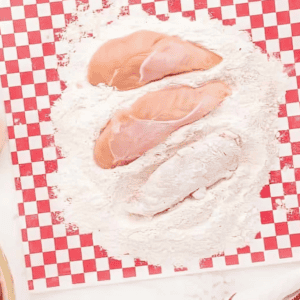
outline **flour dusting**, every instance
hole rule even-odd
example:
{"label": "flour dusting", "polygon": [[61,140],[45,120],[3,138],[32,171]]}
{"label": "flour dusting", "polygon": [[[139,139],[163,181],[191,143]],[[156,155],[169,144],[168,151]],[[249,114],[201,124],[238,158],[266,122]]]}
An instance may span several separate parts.
{"label": "flour dusting", "polygon": [[[139,18],[127,16],[117,17],[117,13],[109,9],[97,14],[87,10],[77,12],[78,20],[68,26],[61,42],[68,54],[66,58],[67,65],[59,68],[60,79],[66,81],[67,87],[52,109],[51,117],[56,128],[55,139],[56,145],[62,148],[65,159],[59,160],[58,172],[51,183],[57,187],[58,203],[63,203],[63,214],[66,221],[78,225],[81,231],[89,232],[93,231],[96,242],[109,251],[109,255],[118,257],[126,253],[154,264],[169,263],[177,265],[187,265],[190,261],[218,253],[229,247],[245,246],[258,232],[259,214],[255,206],[260,197],[261,188],[268,183],[269,172],[277,156],[277,129],[276,122],[279,103],[283,103],[287,81],[287,75],[283,73],[283,66],[279,61],[260,52],[251,41],[247,33],[238,31],[236,26],[223,26],[220,21],[206,18],[192,22],[187,19],[171,16],[166,23],[141,11]],[[233,93],[217,109],[195,123],[183,127],[176,131],[164,142],[149,151],[129,165],[107,170],[99,168],[93,160],[93,150],[95,141],[103,127],[118,109],[130,107],[139,97],[150,91],[155,91],[171,85],[181,84],[197,87],[211,80],[221,80],[233,87]],[[87,66],[91,57],[100,45],[111,39],[121,37],[143,29],[179,36],[182,39],[198,43],[222,56],[223,60],[219,65],[207,71],[200,71],[169,77],[134,90],[120,92],[101,84],[97,87],[90,85],[87,81]],[[220,181],[196,199],[191,196],[179,203],[168,211],[150,218],[139,217],[128,213],[131,204],[128,200],[133,191],[133,187],[142,187],[147,181],[149,174],[175,155],[179,144],[183,147],[204,139],[212,133],[221,134],[225,129],[239,136],[241,140],[241,157],[238,167],[230,178]],[[166,173],[165,182],[171,181],[170,176]],[[181,185],[189,184],[183,178]],[[107,25],[107,20],[114,20],[111,24]],[[193,168],[193,163],[189,161],[189,168]],[[176,173],[176,164],[173,168]]]}

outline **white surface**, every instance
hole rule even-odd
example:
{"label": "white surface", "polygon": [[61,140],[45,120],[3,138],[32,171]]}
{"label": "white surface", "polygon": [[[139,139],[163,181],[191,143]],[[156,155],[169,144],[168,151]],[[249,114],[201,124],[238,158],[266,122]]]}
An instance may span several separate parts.
{"label": "white surface", "polygon": [[[254,290],[272,288],[274,281],[283,281],[290,272],[299,270],[300,263],[296,263],[269,267],[265,267],[223,272],[217,272],[198,275],[194,275],[132,283],[95,287],[57,292],[50,292],[42,294],[29,294],[27,290],[27,282],[25,274],[25,265],[22,250],[21,237],[18,220],[17,209],[17,205],[14,199],[15,191],[10,154],[7,143],[0,156],[0,244],[8,260],[15,282],[16,300],[50,300],[87,299],[91,300],[102,299],[108,300],[123,299],[139,300],[142,298],[145,300],[151,299],[162,300],[187,300],[191,299],[212,300],[221,300],[236,292],[241,292],[247,290]],[[0,102],[0,118],[4,116],[3,102]],[[299,289],[300,287],[300,277],[299,279]]]}

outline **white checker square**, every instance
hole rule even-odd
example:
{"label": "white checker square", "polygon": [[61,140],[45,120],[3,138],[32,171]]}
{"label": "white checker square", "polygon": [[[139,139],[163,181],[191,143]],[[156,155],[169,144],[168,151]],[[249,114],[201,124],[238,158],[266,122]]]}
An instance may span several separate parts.
{"label": "white checker square", "polygon": [[16,150],[16,141],[14,140],[10,140],[8,141],[9,143],[9,147],[11,152],[15,152]]}
{"label": "white checker square", "polygon": [[131,17],[139,17],[141,14],[142,10],[141,5],[137,4],[139,5],[130,5],[129,8],[129,12]]}
{"label": "white checker square", "polygon": [[277,119],[278,121],[277,120],[278,124],[278,130],[287,130],[289,129],[288,118],[284,117],[281,117]]}
{"label": "white checker square", "polygon": [[23,203],[23,194],[21,190],[16,190],[15,193],[15,198],[17,201],[17,203]]}
{"label": "white checker square", "polygon": [[277,0],[276,2],[275,0],[275,5],[277,13],[278,12],[285,11],[289,11],[289,5],[288,0]]}
{"label": "white checker square", "polygon": [[[20,178],[21,182],[22,189],[33,189],[34,187],[34,181],[32,176],[23,176]],[[30,206],[30,204],[28,209],[29,211]],[[32,214],[34,214],[33,212]]]}
{"label": "white checker square", "polygon": [[76,5],[75,1],[69,0],[65,1],[63,1],[63,6],[65,15],[67,13],[75,12],[73,11],[76,9]]}
{"label": "white checker square", "polygon": [[300,106],[299,102],[294,102],[296,103],[288,103],[286,104],[287,114],[289,116],[296,116],[300,115]]}
{"label": "white checker square", "polygon": [[[290,168],[285,168],[281,171],[282,181],[283,182],[294,182],[295,180],[295,173],[294,169]],[[288,144],[290,145],[289,142]]]}
{"label": "white checker square", "polygon": [[293,50],[288,50],[290,51],[281,51],[281,60],[283,64],[291,64],[295,63],[294,52]]}
{"label": "white checker square", "polygon": [[21,46],[28,45],[29,43],[28,36],[27,32],[19,32],[21,33],[16,33],[14,34],[15,38],[16,47],[17,46]]}
{"label": "white checker square", "polygon": [[222,6],[221,9],[222,13],[222,17],[224,20],[229,19],[235,19],[237,17],[236,13],[236,9],[234,5],[230,5],[226,6]]}
{"label": "white checker square", "polygon": [[45,163],[42,161],[38,162],[32,162],[32,167],[33,175],[41,175],[46,173],[45,167]]}
{"label": "white checker square", "polygon": [[289,133],[290,135],[290,141],[293,142],[299,142],[300,140],[300,129],[290,129]]}
{"label": "white checker square", "polygon": [[43,56],[43,52],[42,45],[40,44],[32,44],[34,45],[29,45],[29,49],[31,57],[41,57]]}
{"label": "white checker square", "polygon": [[291,248],[292,252],[292,256],[295,257],[299,257],[300,255],[300,247],[293,247]]}
{"label": "white checker square", "polygon": [[12,87],[19,86],[21,85],[21,81],[20,74],[18,73],[15,73],[11,74],[7,74],[7,76],[8,86]]}
{"label": "white checker square", "polygon": [[220,270],[224,269],[225,265],[226,267],[226,262],[224,258],[225,257],[220,256],[222,257],[217,256],[219,257],[213,257],[213,265],[215,269],[216,270]]}
{"label": "white checker square", "polygon": [[13,173],[15,177],[20,177],[20,170],[19,165],[14,165],[12,166],[13,168]]}
{"label": "white checker square", "polygon": [[256,28],[252,29],[252,36],[253,42],[261,41],[265,40],[265,29],[263,28]]}
{"label": "white checker square", "polygon": [[58,225],[53,225],[53,233],[54,237],[62,237],[66,236],[66,231],[65,224],[56,224]]}
{"label": "white checker square", "polygon": [[[182,12],[187,11],[194,11],[195,9],[194,0],[183,0],[185,1],[181,1],[181,10]],[[166,3],[168,2],[166,1],[165,1]]]}
{"label": "white checker square", "polygon": [[[28,215],[33,215],[38,213],[37,209],[37,205],[36,201],[32,201],[28,202],[24,202],[24,206],[25,214]],[[23,179],[30,178],[32,181],[33,182],[32,176],[28,176],[26,177],[21,177],[21,182],[22,180]],[[35,240],[38,238],[33,237],[33,240]]]}
{"label": "white checker square", "polygon": [[196,10],[195,13],[196,20],[208,20],[210,19],[208,11],[208,9],[199,9],[201,10]]}
{"label": "white checker square", "polygon": [[249,5],[249,12],[251,16],[254,15],[258,15],[263,13],[262,9],[262,5],[260,1],[258,2],[250,2]]}
{"label": "white checker square", "polygon": [[49,135],[53,134],[53,126],[52,122],[48,121],[44,121],[46,122],[41,122],[40,125],[41,135]]}
{"label": "white checker square", "polygon": [[49,94],[50,95],[54,95],[61,94],[61,86],[59,81],[52,81],[54,82],[49,82],[47,83]]}
{"label": "white checker square", "polygon": [[300,155],[294,155],[293,158],[294,168],[300,168]]}
{"label": "white checker square", "polygon": [[27,31],[29,32],[34,31],[38,31],[40,30],[39,19],[37,18],[27,18],[25,19],[26,23]]}
{"label": "white checker square", "polygon": [[36,0],[23,0],[23,4],[26,5],[36,4]]}
{"label": "white checker square", "polygon": [[6,34],[10,34],[14,33],[14,31],[13,22],[11,21],[1,21],[1,33],[2,35]]}
{"label": "white checker square", "polygon": [[123,278],[123,273],[122,269],[114,269],[110,270],[110,277],[112,281],[121,281]]}
{"label": "white checker square", "polygon": [[91,273],[86,273],[84,274],[85,278],[85,282],[88,282],[90,284],[97,283],[98,281],[97,277],[97,273],[95,272],[89,272]]}
{"label": "white checker square", "polygon": [[282,196],[284,195],[283,188],[283,187],[282,183],[278,183],[274,184],[270,184],[270,186],[271,196],[274,197]]}
{"label": "white checker square", "polygon": [[287,214],[286,210],[282,209],[278,209],[273,211],[274,221],[275,223],[286,222],[287,222]]}
{"label": "white checker square", "polygon": [[39,122],[39,118],[38,113],[36,110],[31,110],[29,111],[25,111],[25,116],[27,125],[28,124],[32,124],[37,123]]}
{"label": "white checker square", "polygon": [[61,287],[70,288],[74,286],[74,284],[72,282],[72,277],[69,275],[63,275],[65,276],[60,276],[59,278],[59,282]]}
{"label": "white checker square", "polygon": [[219,0],[209,0],[207,4],[207,7],[210,8],[220,7],[221,5],[221,1]]}
{"label": "white checker square", "polygon": [[[96,0],[89,0],[89,3],[90,9],[94,10],[101,9],[103,8],[102,1]],[[128,6],[128,1],[127,4],[124,5]]]}
{"label": "white checker square", "polygon": [[82,255],[82,259],[85,260],[91,259],[95,259],[95,254],[94,247],[92,246],[90,247],[82,247],[81,249]]}
{"label": "white checker square", "polygon": [[277,236],[277,244],[279,249],[283,249],[292,247],[291,246],[290,237],[289,235],[283,235],[281,236]]}
{"label": "white checker square", "polygon": [[278,261],[279,257],[279,253],[278,250],[268,250],[264,252],[265,261],[269,261],[271,262]]}
{"label": "white checker square", "polygon": [[275,158],[272,167],[271,165],[271,170],[276,171],[277,170],[281,170],[280,163],[280,159],[279,158]]}
{"label": "white checker square", "polygon": [[[27,228],[26,219],[25,221],[25,216],[20,216],[19,219],[20,223],[20,227],[23,228]],[[26,244],[28,243],[23,243],[23,245]]]}
{"label": "white checker square", "polygon": [[[1,92],[2,94],[2,100],[10,100],[9,89],[7,88],[2,88]],[[0,71],[1,69],[1,62],[0,64]],[[4,68],[3,69],[4,71]]]}
{"label": "white checker square", "polygon": [[50,103],[49,96],[39,96],[37,97],[36,98],[37,106],[38,110],[41,110],[46,108],[50,108]]}
{"label": "white checker square", "polygon": [[23,151],[19,151],[17,152],[18,160],[19,164],[28,163],[32,162],[31,161],[30,151],[29,150],[25,150]]}
{"label": "white checker square", "polygon": [[41,253],[34,253],[30,255],[31,266],[33,267],[38,266],[42,266],[44,265],[43,254]]}
{"label": "white checker square", "polygon": [[70,264],[71,273],[74,274],[79,274],[84,273],[83,266],[83,262],[81,261],[71,261]]}
{"label": "white checker square", "polygon": [[137,267],[136,268],[136,274],[137,278],[141,278],[146,279],[144,278],[149,278],[150,275],[149,274],[148,266],[139,266]]}
{"label": "white checker square", "polygon": [[296,23],[300,22],[300,9],[296,9],[298,10],[290,10],[289,15],[290,13],[290,22],[292,23]]}
{"label": "white checker square", "polygon": [[7,47],[3,48],[4,59],[7,61],[16,60],[17,60],[18,56],[17,57],[17,52],[15,47]]}
{"label": "white checker square", "polygon": [[25,59],[21,59],[17,62],[19,62],[19,71],[22,72],[32,71],[32,64],[31,59],[27,58]]}
{"label": "white checker square", "polygon": [[141,3],[145,4],[146,3],[151,3],[155,1],[153,0],[141,0]]}
{"label": "white checker square", "polygon": [[27,85],[23,85],[22,88],[22,93],[24,98],[26,98],[35,97],[36,93],[35,94],[35,89],[34,84],[29,84]]}
{"label": "white checker square", "polygon": [[225,256],[237,255],[238,253],[237,254],[237,249],[233,247],[227,247],[224,252]]}
{"label": "white checker square", "polygon": [[53,238],[48,238],[50,239],[43,239],[41,240],[42,246],[42,251],[45,252],[55,251],[55,243]]}
{"label": "white checker square", "polygon": [[28,138],[29,142],[29,148],[32,149],[41,149],[42,147],[42,141],[41,136],[31,136]]}
{"label": "white checker square", "polygon": [[37,71],[33,71],[33,76],[34,82],[35,84],[39,83],[43,83],[47,81],[46,75],[46,71],[44,70],[35,70]]}
{"label": "white checker square", "polygon": [[42,291],[40,292],[47,290],[46,281],[45,279],[35,279],[34,282],[34,290],[37,291]]}
{"label": "white checker square", "polygon": [[66,26],[65,19],[64,15],[54,15],[50,18],[52,18],[52,24],[54,29],[60,28],[64,28]]}
{"label": "white checker square", "polygon": [[[27,231],[28,240],[31,241],[40,240],[41,238],[40,229],[39,227],[35,227],[33,228],[28,228]],[[29,202],[27,203],[31,203],[33,202]],[[36,202],[35,205],[36,207]],[[27,215],[27,212],[26,213]]]}
{"label": "white checker square", "polygon": [[129,255],[124,255],[122,258],[122,267],[125,268],[135,267],[135,262],[133,257]]}
{"label": "white checker square", "polygon": [[38,16],[40,17],[49,16],[51,15],[50,4],[48,3],[40,3],[42,4],[37,4],[37,8]]}
{"label": "white checker square", "polygon": [[57,263],[62,263],[71,261],[70,260],[69,255],[69,251],[66,249],[62,249],[64,250],[56,250]]}
{"label": "white checker square", "polygon": [[102,271],[109,270],[109,262],[107,257],[102,257],[104,258],[97,258],[96,261],[96,267],[98,271]]}
{"label": "white checker square", "polygon": [[245,16],[243,17],[238,17],[236,20],[236,24],[239,30],[251,29],[251,23],[250,18],[249,16]]}
{"label": "white checker square", "polygon": [[40,226],[45,226],[52,225],[52,220],[51,213],[43,213],[38,215],[39,221]]}
{"label": "white checker square", "polygon": [[238,257],[239,262],[239,266],[246,267],[252,265],[252,261],[251,256],[250,254],[240,254]]}
{"label": "white checker square", "polygon": [[43,149],[44,159],[45,161],[50,160],[55,160],[57,159],[56,148],[54,147],[48,147]]}
{"label": "white checker square", "polygon": [[255,239],[249,242],[251,243],[249,244],[251,252],[260,252],[264,251],[264,246],[263,239]]}
{"label": "white checker square", "polygon": [[[6,125],[9,126],[13,126],[14,124],[13,118],[12,117],[12,113],[6,113]],[[11,141],[10,139],[9,141]]]}
{"label": "white checker square", "polygon": [[23,124],[19,125],[15,125],[14,129],[15,135],[16,138],[20,138],[27,137],[28,135],[27,126],[26,124]]}
{"label": "white checker square", "polygon": [[283,144],[279,144],[279,156],[281,157],[293,155],[292,154],[291,144],[289,143],[285,143]]}
{"label": "white checker square", "polygon": [[297,194],[300,194],[300,181],[296,181],[296,190]]}
{"label": "white checker square", "polygon": [[274,224],[265,224],[261,225],[261,233],[262,237],[271,237],[276,235],[275,228]]}
{"label": "white checker square", "polygon": [[2,8],[7,7],[11,7],[11,5],[10,0],[1,0],[1,6]]}
{"label": "white checker square", "polygon": [[68,53],[68,47],[69,49],[68,42],[66,41],[59,41],[55,43],[56,54],[64,54]]}
{"label": "white checker square", "polygon": [[24,6],[12,6],[11,9],[12,19],[15,20],[25,19],[25,13]]}
{"label": "white checker square", "polygon": [[279,38],[283,38],[290,37],[292,36],[291,25],[289,24],[285,24],[283,25],[279,25],[278,28],[278,34]]}
{"label": "white checker square", "polygon": [[40,31],[41,37],[41,42],[44,43],[50,43],[54,42],[54,34],[52,29],[48,29],[46,30],[42,30]]}
{"label": "white checker square", "polygon": [[294,220],[296,221],[291,221],[287,223],[288,225],[289,233],[292,234],[299,234],[300,232],[300,221],[298,220]]}
{"label": "white checker square", "polygon": [[159,2],[155,2],[155,5],[156,15],[167,14],[169,13],[168,6],[168,2],[166,1],[157,1]]}
{"label": "white checker square", "polygon": [[24,110],[24,103],[23,99],[15,99],[17,100],[12,100],[11,103],[11,108],[13,113],[16,112],[23,112]]}
{"label": "white checker square", "polygon": [[277,24],[277,17],[276,13],[270,13],[266,14],[263,14],[264,25],[265,27],[276,26]]}
{"label": "white checker square", "polygon": [[47,187],[40,187],[35,189],[36,195],[36,200],[48,200],[49,198],[48,190]]}
{"label": "white checker square", "polygon": [[77,235],[73,235],[71,236],[67,236],[67,240],[68,246],[70,249],[75,248],[79,248],[81,247],[80,240],[79,236]]}
{"label": "white checker square", "polygon": [[57,67],[57,56],[55,55],[48,55],[50,56],[45,56],[44,59],[45,69],[52,69],[52,68],[56,69]]}
{"label": "white checker square", "polygon": [[[295,69],[296,75],[300,75],[300,63],[295,63]],[[299,37],[299,49],[300,47],[300,35]],[[299,90],[298,92],[299,96],[300,96]]]}
{"label": "white checker square", "polygon": [[287,209],[291,208],[295,208],[299,206],[298,203],[298,199],[297,195],[286,195],[285,198],[285,205]]}
{"label": "white checker square", "polygon": [[58,276],[58,271],[57,264],[52,264],[48,265],[45,265],[45,274],[47,278],[56,277]]}

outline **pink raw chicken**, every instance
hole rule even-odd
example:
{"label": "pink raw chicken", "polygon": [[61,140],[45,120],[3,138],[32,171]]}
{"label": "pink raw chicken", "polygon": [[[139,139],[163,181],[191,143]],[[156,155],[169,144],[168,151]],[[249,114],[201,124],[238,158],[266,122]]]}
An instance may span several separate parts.
{"label": "pink raw chicken", "polygon": [[140,98],[128,109],[124,109],[116,112],[112,119],[109,121],[96,142],[95,149],[95,161],[100,167],[108,169],[128,164],[144,154],[145,152],[163,142],[170,134],[182,126],[192,123],[202,118],[219,105],[227,96],[231,94],[231,90],[223,81],[212,81],[199,88],[195,88],[184,86],[171,87],[158,91],[148,93]]}
{"label": "pink raw chicken", "polygon": [[119,90],[128,90],[136,88],[169,75],[173,75],[196,70],[206,70],[211,68],[223,61],[220,56],[206,49],[199,45],[186,41],[182,41],[179,37],[143,30],[121,38],[111,40],[100,47],[93,56],[89,64],[87,79],[93,86],[102,83],[115,87]]}

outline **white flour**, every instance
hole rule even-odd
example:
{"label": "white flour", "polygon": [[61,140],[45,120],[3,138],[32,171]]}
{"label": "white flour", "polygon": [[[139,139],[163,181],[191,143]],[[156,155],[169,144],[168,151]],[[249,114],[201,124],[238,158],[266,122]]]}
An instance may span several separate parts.
{"label": "white flour", "polygon": [[[59,170],[53,182],[57,187],[58,203],[64,203],[64,216],[67,222],[77,224],[82,231],[94,231],[95,240],[108,251],[109,255],[119,256],[128,253],[154,264],[169,263],[179,265],[223,251],[227,247],[243,246],[258,232],[259,216],[255,204],[260,198],[260,190],[268,181],[268,174],[277,155],[276,124],[278,105],[284,98],[287,77],[283,72],[283,66],[274,58],[269,59],[254,46],[245,32],[239,32],[235,26],[225,28],[220,21],[204,19],[193,22],[183,18],[170,17],[169,21],[162,22],[141,12],[140,18],[121,17],[118,21],[112,11],[106,10],[102,15],[87,11],[78,13],[79,21],[68,26],[63,43],[69,55],[70,61],[68,65],[59,69],[60,77],[68,86],[52,110],[51,117],[57,130],[55,137],[56,145],[61,147],[66,158],[59,161]],[[204,118],[175,132],[163,143],[152,149],[131,164],[110,170],[100,169],[93,161],[93,147],[100,130],[119,107],[128,107],[144,94],[170,85],[185,84],[196,87],[212,79],[221,79],[233,87],[234,93],[224,101],[221,106]],[[149,219],[129,216],[124,209],[125,197],[129,195],[132,182],[142,185],[147,179],[147,171],[174,155],[174,147],[184,141],[192,141],[201,139],[213,132],[229,130],[240,136],[242,141],[242,159],[238,168],[230,179],[222,181],[209,190],[202,200],[187,199],[168,212]],[[87,65],[92,55],[100,45],[111,39],[124,36],[142,29],[146,29],[178,36],[184,39],[199,43],[223,57],[223,62],[213,69],[203,72],[196,72],[170,77],[135,90],[120,92],[103,85],[96,87],[90,85],[86,79]],[[106,25],[107,20],[115,19],[112,24]],[[93,33],[95,38],[88,37],[87,33]]]}

